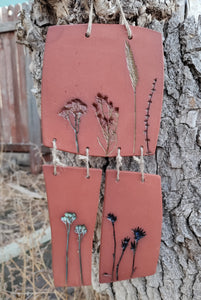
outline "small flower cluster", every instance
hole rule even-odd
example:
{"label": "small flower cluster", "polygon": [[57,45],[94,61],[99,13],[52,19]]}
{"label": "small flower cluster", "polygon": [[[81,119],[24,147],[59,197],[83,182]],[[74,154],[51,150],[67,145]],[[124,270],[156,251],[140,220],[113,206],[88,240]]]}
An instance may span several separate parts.
{"label": "small flower cluster", "polygon": [[77,217],[75,213],[73,213],[67,212],[67,214],[66,212],[62,218],[61,216],[61,221],[66,224],[69,223],[67,224],[72,224],[76,219]]}
{"label": "small flower cluster", "polygon": [[107,215],[107,219],[112,222],[113,225],[116,221],[117,219],[117,218],[114,214],[110,213]]}
{"label": "small flower cluster", "polygon": [[64,106],[59,114],[60,117],[61,115],[64,119],[69,120],[71,114],[75,118],[77,118],[77,120],[80,120],[81,116],[87,112],[87,105],[81,100],[77,98],[76,98],[67,102],[65,106]]}
{"label": "small flower cluster", "polygon": [[125,251],[129,243],[130,239],[129,237],[125,237],[121,242],[121,246],[123,251]]}
{"label": "small flower cluster", "polygon": [[104,150],[106,155],[109,155],[113,150],[116,144],[117,140],[117,129],[119,114],[119,108],[113,106],[113,102],[112,102],[108,100],[108,96],[103,95],[100,93],[98,93],[96,98],[96,102],[92,103],[95,110],[97,119],[100,125],[103,135],[105,142],[105,144],[101,143],[100,139],[98,139],[100,145],[103,149]]}
{"label": "small flower cluster", "polygon": [[87,105],[81,100],[77,98],[76,98],[67,102],[65,106],[62,109],[59,114],[59,116],[63,117],[64,119],[69,121],[70,125],[72,128],[75,134],[75,138],[77,153],[79,153],[79,146],[78,137],[80,124],[81,116],[87,112]]}
{"label": "small flower cluster", "polygon": [[136,241],[137,242],[141,239],[146,236],[146,232],[141,228],[139,226],[136,228],[132,229],[132,230],[134,234],[134,238]]}
{"label": "small flower cluster", "polygon": [[83,236],[87,233],[87,229],[85,225],[77,225],[75,228],[75,233],[76,233],[81,236]]}

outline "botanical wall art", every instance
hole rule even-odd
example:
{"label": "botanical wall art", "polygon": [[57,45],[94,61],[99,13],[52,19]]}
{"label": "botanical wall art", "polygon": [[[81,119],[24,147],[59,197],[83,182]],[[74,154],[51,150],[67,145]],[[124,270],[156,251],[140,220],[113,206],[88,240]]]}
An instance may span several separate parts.
{"label": "botanical wall art", "polygon": [[162,216],[162,206],[161,183],[160,177],[156,175],[145,174],[145,182],[141,182],[141,174],[139,173],[121,171],[120,176],[120,182],[116,181],[116,170],[106,170],[106,181],[104,199],[100,256],[100,272],[99,276],[101,284],[113,281],[129,279],[136,277],[141,277],[151,275],[155,273],[159,254],[161,236]]}
{"label": "botanical wall art", "polygon": [[46,164],[43,168],[45,179],[48,201],[52,239],[52,265],[53,269],[55,286],[72,286],[91,285],[92,244],[95,225],[99,199],[99,194],[101,178],[101,170],[97,169],[90,169],[90,179],[86,179],[86,171],[84,168],[68,167],[57,167],[57,175],[53,175],[53,167]]}
{"label": "botanical wall art", "polygon": [[[92,245],[98,207],[102,170],[90,168],[90,156],[116,157],[117,170],[106,170],[100,249],[99,282],[107,283],[155,274],[159,254],[161,234],[162,213],[161,185],[159,176],[144,174],[143,155],[154,155],[159,130],[163,91],[163,59],[161,34],[151,30],[132,26],[132,36],[129,40],[123,25],[112,25],[94,24],[91,36],[86,38],[86,25],[53,26],[49,28],[46,42],[43,67],[42,96],[42,116],[43,142],[46,147],[53,147],[53,166],[47,164],[43,168],[47,192],[48,204],[52,237],[52,253],[54,281],[56,286],[78,286],[91,284]],[[56,149],[77,154],[86,162],[86,168],[59,166],[56,157]],[[132,156],[140,163],[141,173],[119,171],[123,156]]]}
{"label": "botanical wall art", "polygon": [[148,29],[137,27],[132,27],[133,39],[128,40],[124,25],[115,25],[93,24],[93,34],[87,39],[85,35],[86,25],[53,26],[49,28],[46,41],[43,68],[42,97],[42,110],[43,142],[45,146],[52,147],[52,140],[57,136],[57,149],[84,155],[86,147],[89,147],[91,156],[116,156],[118,147],[120,147],[122,156],[140,155],[140,146],[145,147],[144,155],[154,154],[159,130],[163,91],[163,58],[161,34]]}

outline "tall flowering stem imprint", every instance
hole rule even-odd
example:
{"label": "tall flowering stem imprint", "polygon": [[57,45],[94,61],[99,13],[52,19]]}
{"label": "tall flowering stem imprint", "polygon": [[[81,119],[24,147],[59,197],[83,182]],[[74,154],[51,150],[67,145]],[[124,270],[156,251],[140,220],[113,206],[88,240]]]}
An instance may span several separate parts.
{"label": "tall flowering stem imprint", "polygon": [[138,70],[135,61],[133,53],[130,45],[128,41],[126,41],[125,46],[125,51],[127,66],[129,73],[130,78],[134,94],[134,138],[133,153],[135,153],[136,135],[136,89],[139,77],[138,74]]}
{"label": "tall flowering stem imprint", "polygon": [[82,263],[81,248],[81,242],[84,236],[87,232],[87,229],[85,225],[77,225],[75,228],[75,233],[79,234],[78,235],[78,239],[79,251],[79,257],[80,271],[80,275],[81,283],[83,286],[83,278]]}
{"label": "tall flowering stem imprint", "polygon": [[131,249],[133,252],[132,269],[130,277],[132,278],[132,277],[134,273],[136,268],[135,267],[135,256],[139,240],[140,240],[147,235],[146,234],[146,233],[142,228],[138,227],[133,229],[132,230],[134,234],[134,239],[133,243],[131,240]]}
{"label": "tall flowering stem imprint", "polygon": [[150,94],[149,93],[148,105],[146,109],[145,122],[144,120],[145,124],[145,128],[144,133],[145,131],[145,139],[147,147],[147,154],[150,154],[151,153],[149,147],[149,143],[150,141],[149,136],[149,132],[148,130],[150,125],[149,123],[150,113],[150,109],[152,101],[153,95],[156,90],[155,88],[157,80],[157,78],[155,78],[152,84],[152,88]]}
{"label": "tall flowering stem imprint", "polygon": [[113,102],[112,102],[108,100],[108,96],[105,96],[100,93],[98,93],[96,97],[96,102],[92,104],[95,110],[97,119],[101,128],[102,132],[105,142],[105,144],[101,143],[100,139],[98,138],[97,138],[100,145],[104,151],[106,156],[110,155],[112,153],[117,142],[117,130],[119,114],[119,108],[113,106]]}
{"label": "tall flowering stem imprint", "polygon": [[66,225],[67,235],[66,253],[66,283],[67,285],[68,275],[68,254],[69,244],[69,240],[71,225],[76,219],[76,215],[75,213],[67,212],[67,214],[66,212],[62,218],[61,216],[61,221]]}
{"label": "tall flowering stem imprint", "polygon": [[78,137],[80,125],[80,121],[83,114],[85,114],[87,110],[87,106],[84,102],[77,98],[76,98],[67,102],[65,106],[62,109],[59,114],[59,116],[63,117],[64,119],[68,120],[75,134],[75,141],[76,145],[77,153],[79,153],[79,146]]}
{"label": "tall flowering stem imprint", "polygon": [[113,257],[112,275],[112,282],[114,279],[114,270],[115,266],[116,254],[116,240],[115,227],[115,223],[117,219],[117,217],[111,213],[110,213],[107,215],[107,219],[112,223],[113,231],[114,248]]}
{"label": "tall flowering stem imprint", "polygon": [[116,267],[116,280],[118,280],[118,276],[119,266],[120,264],[126,249],[129,243],[130,239],[129,237],[125,237],[121,242],[121,244],[122,252]]}

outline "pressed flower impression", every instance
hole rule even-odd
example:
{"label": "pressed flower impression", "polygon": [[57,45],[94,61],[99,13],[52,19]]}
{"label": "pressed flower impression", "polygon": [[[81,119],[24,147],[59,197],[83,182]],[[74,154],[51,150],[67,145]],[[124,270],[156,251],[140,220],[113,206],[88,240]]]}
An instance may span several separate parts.
{"label": "pressed flower impression", "polygon": [[88,25],[77,25],[51,26],[48,31],[46,42],[43,67],[42,90],[42,120],[43,142],[45,146],[52,147],[53,138],[57,138],[57,149],[84,155],[87,146],[92,156],[117,156],[117,148],[121,147],[121,156],[140,155],[140,147],[144,146],[144,155],[154,154],[159,130],[163,91],[163,55],[161,34],[148,29],[137,27],[131,27],[133,36],[132,40],[128,40],[125,27],[121,25],[94,24],[91,36],[88,39],[85,35]]}
{"label": "pressed flower impression", "polygon": [[65,224],[67,232],[67,236],[66,251],[66,285],[68,282],[68,256],[69,242],[70,232],[72,223],[76,220],[77,217],[75,213],[66,212],[64,216],[62,218],[61,216],[61,221]]}
{"label": "pressed flower impression", "polygon": [[141,174],[139,173],[120,171],[120,180],[116,181],[116,170],[107,170],[106,175],[105,192],[101,236],[99,278],[101,283],[107,283],[120,280],[125,280],[137,277],[142,277],[152,275],[156,272],[156,269],[159,253],[161,237],[162,215],[162,207],[161,184],[160,176],[145,174],[145,181],[141,182]]}
{"label": "pressed flower impression", "polygon": [[57,175],[53,175],[53,166],[43,165],[48,202],[52,239],[52,263],[55,287],[72,286],[91,285],[91,272],[92,250],[92,245],[95,225],[98,206],[101,177],[101,170],[97,169],[90,169],[90,178],[86,178],[86,169],[73,167],[57,167]]}
{"label": "pressed flower impression", "polygon": [[79,99],[73,99],[69,101],[68,101],[59,114],[62,117],[68,121],[73,130],[75,134],[75,140],[77,153],[79,153],[79,145],[78,138],[80,123],[82,115],[86,113],[87,109],[87,105],[84,103]]}

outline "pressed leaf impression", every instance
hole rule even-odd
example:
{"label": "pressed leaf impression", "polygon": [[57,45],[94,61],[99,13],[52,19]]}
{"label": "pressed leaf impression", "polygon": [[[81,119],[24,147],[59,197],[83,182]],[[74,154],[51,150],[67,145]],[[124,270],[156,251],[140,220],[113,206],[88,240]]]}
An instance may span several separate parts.
{"label": "pressed leaf impression", "polygon": [[161,237],[162,215],[162,201],[160,176],[145,174],[145,181],[141,182],[141,174],[137,173],[120,171],[120,181],[116,181],[116,170],[106,170],[106,179],[104,203],[102,222],[101,239],[99,277],[101,283],[107,283],[115,281],[147,276],[155,274],[159,253]]}
{"label": "pressed leaf impression", "polygon": [[84,155],[87,146],[89,150],[89,155],[100,156],[116,156],[120,146],[122,156],[140,155],[140,147],[146,148],[145,155],[154,154],[159,130],[163,91],[163,55],[161,34],[148,29],[137,27],[131,27],[133,38],[128,41],[124,25],[94,24],[92,33],[89,38],[84,37],[88,25],[77,25],[51,26],[48,31],[44,57],[42,87],[42,119],[43,141],[45,146],[52,147],[52,140],[57,137],[57,149]]}
{"label": "pressed leaf impression", "polygon": [[57,167],[57,175],[53,175],[53,166],[45,165],[43,167],[47,194],[52,240],[52,263],[55,287],[72,286],[91,285],[91,272],[92,250],[92,244],[98,206],[101,177],[101,170],[97,169],[90,169],[90,178],[86,178],[86,171],[84,168],[70,167]]}

